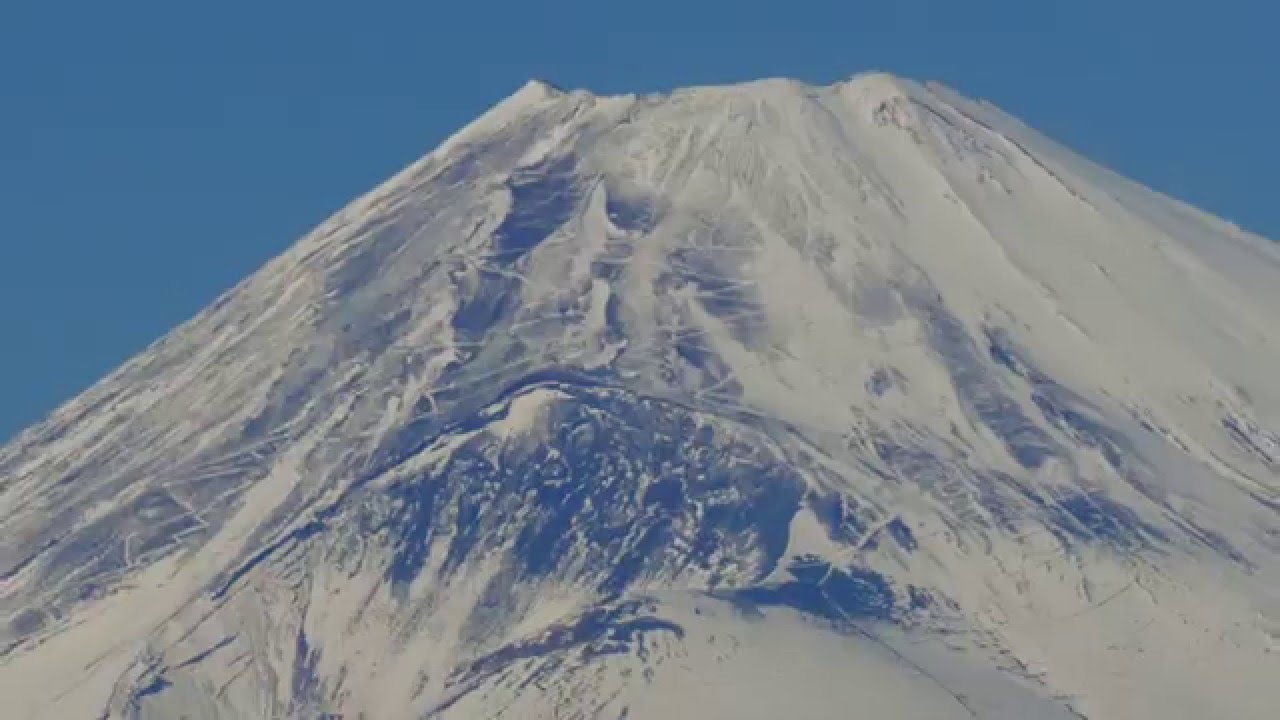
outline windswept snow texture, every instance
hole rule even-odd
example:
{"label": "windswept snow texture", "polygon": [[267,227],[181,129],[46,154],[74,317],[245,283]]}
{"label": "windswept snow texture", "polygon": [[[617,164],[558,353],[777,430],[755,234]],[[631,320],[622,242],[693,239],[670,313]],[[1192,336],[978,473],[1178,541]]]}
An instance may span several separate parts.
{"label": "windswept snow texture", "polygon": [[339,213],[198,316],[0,450],[0,694],[8,718],[834,718],[1274,718],[1280,698],[1280,257],[1277,246],[1126,181],[1060,148],[996,109],[936,87],[872,73],[826,88],[776,80],[647,96],[601,97],[530,83],[414,165]]}

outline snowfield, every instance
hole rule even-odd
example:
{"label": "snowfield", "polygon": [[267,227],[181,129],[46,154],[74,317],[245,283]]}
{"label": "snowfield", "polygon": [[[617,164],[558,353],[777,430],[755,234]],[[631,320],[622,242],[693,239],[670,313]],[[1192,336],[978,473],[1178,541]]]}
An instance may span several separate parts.
{"label": "snowfield", "polygon": [[647,96],[598,97],[532,82],[382,186],[351,204],[200,314],[0,450],[0,690],[6,718],[626,718],[1275,718],[1280,688],[1280,246],[1141,187],[1074,155],[987,104],[885,74],[865,74],[826,88],[781,79]]}

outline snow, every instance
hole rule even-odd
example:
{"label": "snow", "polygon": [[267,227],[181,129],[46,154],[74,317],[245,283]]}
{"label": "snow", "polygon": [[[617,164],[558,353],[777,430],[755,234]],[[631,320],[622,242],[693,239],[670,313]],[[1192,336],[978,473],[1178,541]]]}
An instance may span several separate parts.
{"label": "snow", "polygon": [[680,717],[697,707],[719,717],[813,717],[858,711],[896,717],[1268,718],[1280,697],[1280,383],[1280,250],[1273,244],[1094,166],[996,109],[937,86],[871,72],[825,88],[779,79],[612,99],[531,82],[386,183],[353,203],[186,324],[0,451],[0,692],[18,717],[313,717],[328,712],[385,717]]}
{"label": "snow", "polygon": [[547,411],[557,400],[565,399],[567,396],[553,389],[543,388],[536,388],[512,399],[503,410],[503,416],[488,425],[489,431],[499,438],[507,439],[537,427]]}

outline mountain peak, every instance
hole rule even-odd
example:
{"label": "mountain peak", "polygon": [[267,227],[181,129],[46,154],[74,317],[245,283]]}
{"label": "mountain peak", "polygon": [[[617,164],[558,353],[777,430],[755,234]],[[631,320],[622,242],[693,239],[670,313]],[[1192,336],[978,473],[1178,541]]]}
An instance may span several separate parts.
{"label": "mountain peak", "polygon": [[876,88],[884,90],[899,87],[902,83],[915,82],[906,78],[898,76],[888,71],[877,70],[859,71],[843,81],[835,83],[836,86],[846,86]]}
{"label": "mountain peak", "polygon": [[536,77],[529,80],[515,93],[515,97],[536,102],[555,98],[564,95],[565,91],[561,88],[545,80]]}
{"label": "mountain peak", "polygon": [[[829,85],[819,85],[788,77],[772,77],[721,84],[681,86],[664,92],[648,93],[647,97],[652,99],[703,94],[736,95],[759,93],[771,94],[779,91],[798,95],[820,93],[835,90],[872,95],[892,96],[905,94],[908,88],[919,88],[918,83],[885,71],[864,71]],[[600,95],[585,89],[570,90],[536,77],[528,81],[506,100],[521,103],[534,103],[561,98],[570,95],[581,95],[604,100],[631,97],[635,95],[616,96]]]}

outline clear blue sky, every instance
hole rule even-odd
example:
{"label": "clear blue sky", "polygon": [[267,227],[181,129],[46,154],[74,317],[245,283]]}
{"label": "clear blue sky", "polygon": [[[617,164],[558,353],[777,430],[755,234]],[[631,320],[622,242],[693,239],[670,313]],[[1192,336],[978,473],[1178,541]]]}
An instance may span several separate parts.
{"label": "clear blue sky", "polygon": [[1280,237],[1280,142],[1280,51],[1275,36],[1280,14],[1268,0],[1097,0],[944,1],[660,0],[619,3],[422,0],[411,3],[256,0],[211,2],[5,0],[0,11],[0,440],[39,418],[196,311],[352,197],[399,169],[532,76],[608,94],[786,75],[824,84],[870,68],[945,82],[967,94],[985,97],[1094,159],[1273,238]]}

